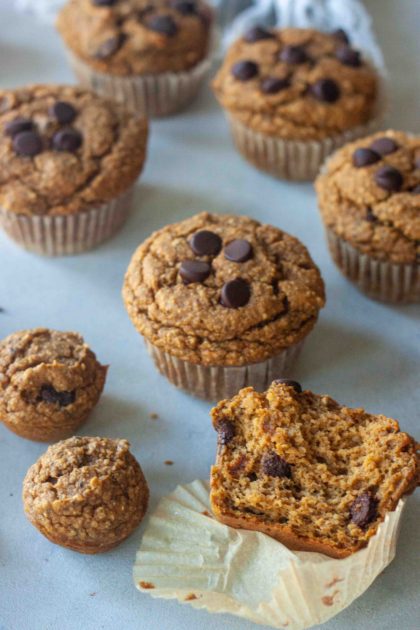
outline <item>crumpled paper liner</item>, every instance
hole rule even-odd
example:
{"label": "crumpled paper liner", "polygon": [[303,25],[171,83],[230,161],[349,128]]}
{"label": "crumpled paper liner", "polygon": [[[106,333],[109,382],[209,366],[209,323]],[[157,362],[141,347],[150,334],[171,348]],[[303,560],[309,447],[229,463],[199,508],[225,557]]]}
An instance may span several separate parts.
{"label": "crumpled paper liner", "polygon": [[267,389],[274,379],[290,376],[290,371],[302,348],[304,341],[285,349],[273,357],[262,362],[235,367],[197,365],[174,356],[162,350],[145,339],[147,349],[159,371],[171,382],[176,386],[200,398],[207,400],[217,401],[234,396],[241,388],[251,386],[260,391]]}
{"label": "crumpled paper liner", "polygon": [[379,574],[394,558],[400,519],[406,501],[401,499],[395,511],[388,513],[367,547],[344,559],[338,560],[316,553],[291,551],[280,543],[261,533],[234,529],[217,522],[210,514],[209,483],[197,480],[185,486],[178,486],[174,493],[160,501],[146,528],[134,565],[133,577],[136,588],[157,598],[174,599],[211,612],[230,613],[250,620],[256,623],[289,630],[302,630],[324,622],[336,615],[364,592]]}
{"label": "crumpled paper liner", "polygon": [[420,264],[398,264],[379,260],[359,251],[342,238],[338,237],[332,229],[327,228],[326,233],[330,252],[334,261],[343,274],[351,281],[356,284],[359,289],[373,299],[398,304],[414,302],[420,302]]}
{"label": "crumpled paper liner", "polygon": [[93,248],[109,238],[121,227],[126,220],[130,210],[133,192],[133,186],[118,197],[96,208],[70,215],[53,215],[49,216],[17,214],[0,207],[0,226],[11,239],[28,251],[48,256],[57,256],[78,254]]}

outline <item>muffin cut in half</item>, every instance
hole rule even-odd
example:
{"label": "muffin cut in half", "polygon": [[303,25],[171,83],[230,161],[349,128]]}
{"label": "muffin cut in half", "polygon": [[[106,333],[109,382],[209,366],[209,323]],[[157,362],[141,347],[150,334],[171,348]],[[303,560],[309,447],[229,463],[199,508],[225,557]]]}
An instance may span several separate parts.
{"label": "muffin cut in half", "polygon": [[291,549],[320,552],[335,558],[344,558],[366,545],[388,512],[394,510],[400,498],[414,490],[419,480],[419,463],[418,446],[413,438],[400,431],[398,422],[382,415],[371,415],[363,410],[345,408],[329,397],[302,390],[299,384],[293,381],[283,380],[274,382],[266,392],[258,393],[252,388],[242,389],[233,399],[221,401],[212,411],[213,424],[218,433],[217,461],[211,472],[211,503],[214,514],[218,520],[233,527],[260,531],[275,538]]}

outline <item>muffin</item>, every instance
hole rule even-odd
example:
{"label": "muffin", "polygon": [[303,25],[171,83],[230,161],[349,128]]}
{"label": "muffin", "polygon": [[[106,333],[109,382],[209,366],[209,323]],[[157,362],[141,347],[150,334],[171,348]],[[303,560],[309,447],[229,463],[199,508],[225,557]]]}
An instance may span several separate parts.
{"label": "muffin", "polygon": [[151,235],[134,253],[126,274],[123,290],[125,305],[133,324],[142,335],[158,369],[174,384],[199,397],[216,400],[233,394],[246,384],[264,389],[273,378],[288,373],[305,339],[316,323],[319,311],[324,304],[324,285],[318,269],[304,246],[295,238],[273,226],[264,225],[247,217],[201,213],[179,223],[167,226]]}
{"label": "muffin", "polygon": [[350,44],[345,32],[322,33],[312,29],[298,29],[268,30],[256,26],[234,43],[229,50],[213,84],[214,91],[219,102],[226,111],[235,144],[244,157],[259,168],[281,178],[296,180],[308,180],[314,178],[326,156],[349,140],[365,135],[377,124],[379,111],[383,99],[379,97],[379,80],[375,69]]}
{"label": "muffin", "polygon": [[330,158],[316,182],[319,204],[332,257],[341,271],[365,293],[372,298],[392,303],[420,302],[420,138],[396,131],[386,131],[347,145]]}
{"label": "muffin", "polygon": [[81,553],[90,554],[105,552],[119,544],[130,535],[142,520],[147,509],[149,494],[148,485],[139,464],[129,450],[129,443],[125,440],[94,437],[73,437],[51,446],[27,472],[23,485],[23,502],[26,515],[32,524],[47,538],[54,543]]}
{"label": "muffin", "polygon": [[260,394],[250,388],[243,389],[234,398],[220,402],[212,411],[213,424],[218,434],[218,446],[216,463],[211,472],[211,506],[217,519],[233,527],[260,531],[274,537],[292,550],[314,551],[336,558],[344,558],[365,546],[389,511],[395,510],[400,498],[413,491],[419,482],[420,460],[415,440],[400,430],[398,422],[382,415],[370,415],[362,409],[348,409],[329,397],[302,390],[298,383],[286,380],[273,383],[267,391]]}
{"label": "muffin", "polygon": [[126,219],[129,211],[133,186],[143,167],[146,152],[147,126],[145,119],[129,113],[115,103],[107,101],[84,89],[69,86],[33,85],[15,90],[0,90],[0,225],[9,236],[27,250],[46,255],[75,254],[92,248],[113,235]]}
{"label": "muffin", "polygon": [[212,13],[208,5],[200,0],[69,0],[58,16],[57,27],[68,49],[70,62],[80,83],[92,89],[100,95],[110,97],[150,116],[164,116],[182,109],[194,99],[210,68],[210,56],[212,21]]}
{"label": "muffin", "polygon": [[44,328],[38,328],[14,333],[0,341],[0,420],[13,432],[28,439],[40,441],[53,441],[71,435],[83,424],[98,401],[103,389],[108,368],[98,362],[95,355],[85,343],[82,337],[76,333],[55,331]]}

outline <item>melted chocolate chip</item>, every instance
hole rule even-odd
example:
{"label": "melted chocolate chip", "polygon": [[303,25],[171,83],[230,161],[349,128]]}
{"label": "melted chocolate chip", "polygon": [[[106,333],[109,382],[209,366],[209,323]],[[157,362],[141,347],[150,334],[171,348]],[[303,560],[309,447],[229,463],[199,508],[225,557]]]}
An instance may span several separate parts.
{"label": "melted chocolate chip", "polygon": [[196,3],[192,0],[171,0],[170,6],[184,16],[197,14],[197,7]]}
{"label": "melted chocolate chip", "polygon": [[398,170],[393,167],[389,166],[383,166],[375,173],[374,178],[375,181],[378,186],[383,189],[390,192],[397,192],[401,189],[403,182],[403,178],[402,174]]}
{"label": "melted chocolate chip", "polygon": [[305,50],[301,46],[297,46],[287,45],[281,50],[279,57],[280,61],[295,65],[304,63],[308,60],[308,56]]}
{"label": "melted chocolate chip", "polygon": [[253,253],[253,249],[251,244],[247,240],[241,239],[236,239],[232,241],[225,247],[224,252],[225,258],[230,261],[240,263],[244,262],[248,260],[252,257]]}
{"label": "melted chocolate chip", "polygon": [[72,404],[75,400],[76,396],[75,391],[57,391],[53,386],[49,385],[42,385],[40,392],[40,399],[45,402],[52,404],[57,404],[61,407],[66,407]]}
{"label": "melted chocolate chip", "polygon": [[370,146],[371,149],[379,154],[379,155],[384,156],[392,153],[398,150],[399,146],[393,139],[387,137],[378,138],[374,140]]}
{"label": "melted chocolate chip", "polygon": [[239,61],[233,65],[231,71],[233,76],[238,80],[242,81],[246,81],[250,80],[255,77],[258,73],[258,66],[255,62],[246,60],[244,61]]}
{"label": "melted chocolate chip", "polygon": [[371,208],[372,207],[367,207],[366,210],[366,220],[369,222],[373,223],[377,222],[378,219],[377,218],[373,212]]}
{"label": "melted chocolate chip", "polygon": [[310,86],[310,93],[319,101],[331,103],[335,102],[339,99],[340,95],[340,89],[338,85],[334,80],[330,79],[320,79]]}
{"label": "melted chocolate chip", "polygon": [[222,420],[216,425],[216,430],[218,434],[218,443],[221,445],[226,445],[234,438],[235,434],[235,425],[231,421],[227,420]]}
{"label": "melted chocolate chip", "polygon": [[19,133],[26,131],[32,131],[36,128],[32,120],[22,117],[18,117],[13,120],[5,124],[4,128],[4,132],[7,136],[14,137]]}
{"label": "melted chocolate chip", "polygon": [[290,79],[286,78],[266,77],[261,83],[261,92],[268,94],[275,94],[289,87],[290,85]]}
{"label": "melted chocolate chip", "polygon": [[221,296],[221,302],[224,307],[237,309],[244,306],[249,302],[251,295],[250,287],[247,281],[238,277],[237,279],[228,282],[222,287]]}
{"label": "melted chocolate chip", "polygon": [[145,26],[149,29],[153,31],[166,36],[171,37],[175,36],[178,31],[178,27],[174,19],[169,15],[153,15],[146,21]]}
{"label": "melted chocolate chip", "polygon": [[16,153],[23,156],[31,157],[35,156],[41,152],[43,148],[43,144],[41,136],[35,131],[24,131],[15,135],[13,139],[13,147]]}
{"label": "melted chocolate chip", "polygon": [[280,379],[275,379],[272,383],[279,384],[283,384],[290,387],[293,387],[297,393],[302,393],[302,388],[299,382],[290,379],[284,378]]}
{"label": "melted chocolate chip", "polygon": [[201,256],[207,255],[216,256],[220,251],[222,247],[222,239],[215,233],[208,230],[202,230],[195,233],[190,240],[189,244],[196,255]]}
{"label": "melted chocolate chip", "polygon": [[50,108],[50,114],[61,124],[69,124],[73,122],[77,115],[77,111],[70,103],[63,101],[58,101]]}
{"label": "melted chocolate chip", "polygon": [[344,65],[353,67],[357,67],[361,66],[362,62],[361,56],[360,52],[348,46],[341,46],[336,52],[336,58]]}
{"label": "melted chocolate chip", "polygon": [[286,460],[278,455],[273,451],[264,454],[261,460],[261,468],[263,473],[268,476],[281,478],[282,477],[291,478],[292,474],[290,465],[286,461]]}
{"label": "melted chocolate chip", "polygon": [[351,521],[364,530],[377,516],[377,508],[378,500],[372,496],[369,492],[362,492],[353,502],[350,507],[350,511]]}
{"label": "melted chocolate chip", "polygon": [[335,30],[331,33],[335,38],[348,45],[350,41],[349,37],[345,30],[341,28]]}
{"label": "melted chocolate chip", "polygon": [[100,45],[95,54],[96,58],[101,59],[106,59],[114,55],[121,48],[127,36],[123,33],[119,33],[119,34],[106,40]]}
{"label": "melted chocolate chip", "polygon": [[53,137],[52,142],[53,148],[57,151],[74,152],[78,150],[82,144],[83,140],[82,136],[79,131],[73,128],[67,128],[59,130]]}
{"label": "melted chocolate chip", "polygon": [[252,472],[247,475],[249,480],[252,482],[256,481],[257,479],[257,474],[254,472]]}
{"label": "melted chocolate chip", "polygon": [[198,282],[201,283],[210,275],[211,271],[211,266],[207,262],[194,260],[186,260],[181,263],[179,273],[186,284]]}
{"label": "melted chocolate chip", "polygon": [[274,39],[274,34],[266,29],[260,26],[256,26],[249,29],[245,34],[243,38],[246,42],[251,43],[255,43],[255,42],[267,39]]}
{"label": "melted chocolate chip", "polygon": [[354,151],[352,156],[352,160],[353,164],[356,168],[361,168],[373,164],[377,162],[381,159],[378,153],[372,149],[366,148],[359,148]]}
{"label": "melted chocolate chip", "polygon": [[97,6],[106,7],[114,6],[117,2],[119,0],[91,0],[93,5]]}

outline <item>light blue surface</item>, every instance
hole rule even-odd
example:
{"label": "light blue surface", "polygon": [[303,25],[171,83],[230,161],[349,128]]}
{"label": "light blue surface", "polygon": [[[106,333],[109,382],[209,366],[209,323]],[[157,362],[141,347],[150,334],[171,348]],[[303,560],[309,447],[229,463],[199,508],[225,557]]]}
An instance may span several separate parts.
{"label": "light blue surface", "polygon": [[[248,214],[288,230],[307,244],[327,283],[328,303],[293,375],[313,391],[329,393],[341,402],[399,418],[403,428],[419,437],[419,309],[414,306],[397,308],[374,303],[363,297],[340,276],[328,257],[312,187],[278,182],[253,170],[233,151],[222,114],[207,91],[188,113],[153,124],[149,160],[137,192],[134,214],[118,236],[98,250],[79,257],[48,260],[25,253],[0,234],[0,305],[7,311],[0,315],[0,337],[18,329],[41,326],[80,331],[102,361],[111,365],[104,395],[82,434],[128,438],[145,471],[152,492],[152,507],[177,484],[207,477],[215,449],[215,437],[208,418],[208,405],[177,391],[156,373],[124,310],[120,296],[122,277],[134,248],[154,229],[202,210]],[[85,557],[50,544],[24,519],[20,497],[21,483],[27,469],[46,448],[42,445],[23,440],[0,428],[0,630],[197,630],[251,630],[258,627],[233,617],[212,615],[138,593],[131,583],[132,562],[141,534],[137,532],[117,550],[101,556]],[[358,601],[334,620],[322,626],[326,630],[420,630],[419,552],[420,493],[410,499],[405,516],[396,560]],[[376,20],[376,28],[390,70],[396,105],[390,124],[419,132],[418,19],[419,1],[371,0],[368,5]],[[0,84],[5,87],[33,81],[71,81],[58,40],[52,29],[8,12],[6,0],[0,0]],[[150,412],[159,413],[159,420],[149,420]],[[171,468],[162,463],[168,458],[175,462]]]}

